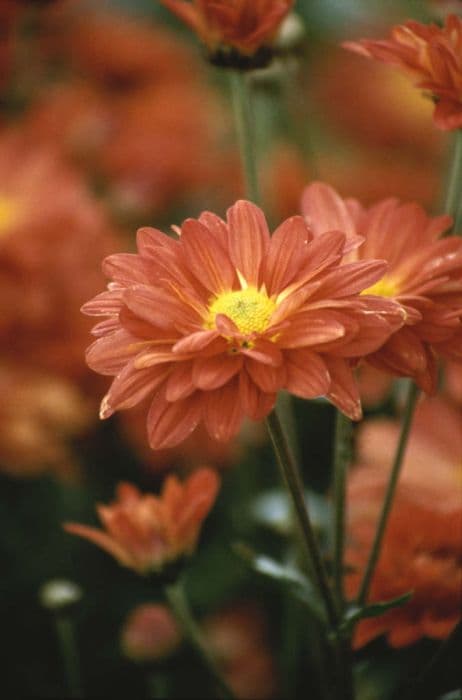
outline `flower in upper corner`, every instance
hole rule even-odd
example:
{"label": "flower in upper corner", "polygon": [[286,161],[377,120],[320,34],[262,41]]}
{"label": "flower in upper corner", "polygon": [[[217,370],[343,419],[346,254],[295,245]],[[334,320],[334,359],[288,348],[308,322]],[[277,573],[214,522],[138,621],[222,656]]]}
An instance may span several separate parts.
{"label": "flower in upper corner", "polygon": [[174,564],[184,557],[192,555],[196,547],[202,523],[214,504],[219,486],[219,478],[213,470],[208,468],[201,468],[194,473],[182,484],[174,474],[166,478],[160,495],[143,494],[132,484],[124,483],[118,484],[116,501],[110,505],[98,505],[97,512],[105,530],[74,523],[68,523],[64,525],[66,531],[86,538],[112,555],[121,565],[132,569],[139,574],[144,575],[161,572],[170,564]]}
{"label": "flower in upper corner", "polygon": [[409,21],[392,29],[390,39],[382,40],[373,40],[363,39],[357,42],[345,42],[343,46],[367,57],[377,59],[403,69],[412,79],[415,85],[431,95],[436,104],[434,115],[434,121],[437,127],[443,130],[450,130],[462,128],[462,18],[449,14],[443,27],[433,24],[426,25],[415,21]]}
{"label": "flower in upper corner", "polygon": [[462,239],[456,236],[440,237],[450,226],[453,220],[448,216],[429,217],[417,203],[402,203],[392,198],[381,201],[366,210],[356,199],[343,200],[331,187],[322,183],[313,183],[304,190],[302,210],[315,234],[320,235],[327,230],[342,228],[351,237],[364,236],[364,243],[350,254],[348,259],[363,260],[379,258],[388,260],[389,268],[383,278],[362,293],[395,300],[401,305],[406,318],[405,324],[392,335],[382,347],[367,356],[366,360],[375,367],[396,376],[410,376],[428,394],[436,392],[437,376],[436,357],[453,355],[462,326]]}
{"label": "flower in upper corner", "polygon": [[362,261],[341,265],[346,236],[337,229],[315,239],[301,216],[295,216],[282,223],[271,238],[263,212],[250,202],[239,201],[227,211],[227,222],[207,211],[198,220],[188,219],[182,224],[178,241],[150,227],[138,230],[138,254],[116,254],[106,258],[103,268],[112,281],[105,292],[83,306],[85,314],[109,317],[93,329],[98,338],[87,351],[87,362],[96,372],[116,376],[101,406],[101,418],[109,417],[116,410],[129,408],[151,396],[147,420],[150,445],[155,449],[170,447],[183,441],[202,420],[212,438],[225,441],[236,435],[245,416],[257,421],[271,413],[278,390],[286,390],[304,399],[325,396],[355,420],[362,414],[350,359],[376,351],[403,322],[403,307],[390,299],[359,295],[382,276],[387,265],[382,261]]}
{"label": "flower in upper corner", "polygon": [[294,0],[161,0],[161,2],[191,28],[206,46],[213,62],[220,65],[238,68],[258,67],[267,64],[271,57],[271,44],[283,20],[291,10]]}
{"label": "flower in upper corner", "polygon": [[[461,617],[462,591],[462,502],[461,497],[462,475],[462,412],[446,402],[436,398],[424,401],[418,406],[399,484],[384,539],[382,549],[372,581],[369,598],[371,603],[390,600],[412,591],[410,600],[378,617],[361,620],[356,629],[353,642],[356,649],[378,636],[386,635],[389,644],[396,648],[407,646],[423,638],[446,639]],[[349,505],[346,562],[349,570],[346,580],[347,595],[356,596],[370,550],[386,486],[389,466],[399,434],[399,423],[386,419],[367,421],[360,431],[358,443],[359,463],[352,473],[349,482],[348,501]]]}

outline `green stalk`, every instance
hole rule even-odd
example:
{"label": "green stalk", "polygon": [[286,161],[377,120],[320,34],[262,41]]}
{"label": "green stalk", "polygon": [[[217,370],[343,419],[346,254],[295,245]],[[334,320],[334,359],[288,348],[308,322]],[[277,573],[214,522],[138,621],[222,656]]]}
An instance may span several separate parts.
{"label": "green stalk", "polygon": [[179,578],[175,583],[165,586],[165,594],[173,613],[179,624],[186,638],[196,651],[215,682],[219,694],[218,697],[228,700],[234,698],[234,694],[222,676],[212,655],[203,637],[202,631],[193,616],[183,588],[182,582]]}
{"label": "green stalk", "polygon": [[273,410],[266,419],[267,427],[278,463],[293,504],[300,530],[302,534],[309,566],[323,600],[328,620],[332,629],[336,629],[339,619],[338,611],[330,587],[322,558],[307,509],[305,500],[303,483],[298,469],[296,465],[291,452],[277,412]]}
{"label": "green stalk", "polygon": [[458,231],[457,227],[460,222],[458,221],[462,208],[462,129],[458,129],[455,134],[454,139],[455,139],[453,157],[449,177],[444,211],[448,214],[453,217],[455,233],[462,235],[462,231]]}
{"label": "green stalk", "polygon": [[351,459],[352,421],[341,412],[337,410],[336,417],[334,455],[334,511],[333,534],[333,567],[334,589],[338,606],[342,611],[344,607],[343,574],[343,566],[345,531],[346,476],[347,468]]}
{"label": "green stalk", "polygon": [[237,135],[241,158],[246,192],[249,199],[256,204],[260,204],[260,195],[257,166],[256,163],[256,145],[255,122],[253,114],[249,84],[249,78],[245,72],[236,70],[229,70],[230,76],[231,88]]}
{"label": "green stalk", "polygon": [[413,381],[409,381],[408,389],[403,418],[398,444],[387,487],[374,539],[357,598],[357,604],[362,607],[367,601],[370,586],[377,562],[379,558],[389,516],[393,502],[398,481],[409,437],[415,408],[419,394],[419,390]]}
{"label": "green stalk", "polygon": [[73,622],[69,614],[62,612],[58,612],[54,614],[56,631],[61,652],[68,692],[70,698],[83,698],[81,679],[79,657],[75,635]]}
{"label": "green stalk", "polygon": [[333,642],[335,658],[337,698],[345,700],[353,700],[353,683],[348,644],[337,632],[341,619],[341,612],[338,608],[330,586],[322,558],[307,509],[301,475],[290,450],[288,442],[277,413],[274,409],[266,420],[268,430],[282,475],[289,492],[302,536],[309,567],[323,601],[328,622],[333,634]]}

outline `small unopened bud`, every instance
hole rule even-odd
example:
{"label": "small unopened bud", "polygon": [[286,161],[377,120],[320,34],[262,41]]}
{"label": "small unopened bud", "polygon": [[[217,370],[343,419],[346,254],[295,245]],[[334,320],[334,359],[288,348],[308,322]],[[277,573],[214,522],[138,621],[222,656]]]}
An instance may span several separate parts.
{"label": "small unopened bud", "polygon": [[75,582],[65,579],[53,579],[43,584],[39,591],[39,600],[42,606],[47,609],[56,612],[62,612],[68,609],[78,602],[79,602],[82,596],[82,590]]}
{"label": "small unopened bud", "polygon": [[123,627],[121,635],[121,647],[124,654],[133,661],[140,662],[146,662],[159,661],[171,655],[179,647],[181,640],[181,634],[177,624],[171,612],[166,606],[158,604],[146,604],[138,607],[129,615]]}
{"label": "small unopened bud", "polygon": [[285,18],[280,27],[274,42],[275,51],[285,53],[297,48],[301,45],[305,38],[306,34],[305,25],[302,18],[296,13],[292,12]]}

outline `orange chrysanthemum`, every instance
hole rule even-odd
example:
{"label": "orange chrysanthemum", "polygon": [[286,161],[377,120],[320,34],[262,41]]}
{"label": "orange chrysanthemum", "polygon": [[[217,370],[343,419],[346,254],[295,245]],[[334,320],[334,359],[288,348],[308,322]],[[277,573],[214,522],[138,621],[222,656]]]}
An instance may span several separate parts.
{"label": "orange chrysanthemum", "polygon": [[389,268],[382,280],[368,288],[367,293],[396,300],[401,305],[406,317],[405,325],[390,337],[382,347],[368,356],[367,360],[377,368],[395,375],[412,377],[425,392],[432,393],[436,390],[436,357],[438,352],[447,355],[461,327],[462,305],[462,240],[455,236],[438,239],[448,229],[452,221],[450,216],[428,217],[422,208],[414,203],[401,204],[397,199],[384,200],[365,210],[357,200],[343,200],[329,185],[314,183],[307,187],[303,195],[302,210],[315,235],[334,228],[344,231],[350,236],[363,236],[365,240],[348,258],[360,260],[380,258],[389,261]]}
{"label": "orange chrysanthemum", "polygon": [[202,468],[193,473],[182,485],[175,475],[168,476],[164,483],[160,496],[149,494],[142,495],[134,485],[127,483],[120,483],[117,489],[117,499],[113,504],[106,506],[101,505],[96,509],[106,531],[75,523],[69,523],[64,526],[66,531],[86,538],[112,555],[121,565],[132,569],[142,575],[162,571],[166,566],[192,554],[196,547],[202,523],[214,503],[219,486],[219,479],[215,472],[208,468]]}
{"label": "orange chrysanthemum", "polygon": [[346,42],[343,46],[367,57],[372,57],[387,63],[400,67],[410,75],[417,87],[431,94],[436,103],[434,114],[434,121],[437,127],[443,130],[454,130],[462,127],[462,18],[449,14],[442,28],[435,24],[425,25],[412,20],[392,28],[391,38],[387,40],[371,40],[363,39],[358,42]]}
{"label": "orange chrysanthemum", "polygon": [[[462,503],[461,499],[462,413],[438,398],[424,401],[418,408],[400,482],[385,535],[381,555],[371,584],[370,602],[389,600],[412,591],[412,597],[405,605],[388,611],[383,616],[362,620],[355,631],[354,644],[357,649],[377,636],[385,634],[391,646],[400,647],[413,643],[424,637],[443,639],[449,635],[461,616],[462,592]],[[347,592],[352,596],[357,594],[362,571],[367,561],[385,489],[390,463],[399,433],[399,426],[396,422],[381,419],[366,423],[359,436],[359,465],[350,478],[349,489],[349,533],[346,562],[353,570],[346,578]]]}
{"label": "orange chrysanthemum", "polygon": [[283,20],[287,16],[293,5],[293,0],[161,0],[161,2],[192,29],[206,45],[212,57],[228,52],[234,50],[239,55],[246,57],[254,56],[258,51],[268,46],[272,41]]}
{"label": "orange chrysanthemum", "polygon": [[113,279],[106,291],[82,307],[85,314],[109,317],[93,329],[99,339],[88,349],[87,363],[98,372],[117,376],[101,405],[102,419],[119,409],[130,408],[149,395],[153,397],[148,416],[148,431],[151,447],[157,449],[178,444],[203,420],[212,438],[225,441],[237,433],[245,415],[260,421],[272,410],[278,390],[284,389],[303,398],[325,396],[355,420],[362,414],[349,359],[375,351],[403,321],[402,307],[389,299],[358,295],[381,277],[387,264],[376,260],[339,265],[344,251],[345,234],[333,230],[315,240],[302,217],[296,216],[282,223],[271,239],[263,212],[250,202],[239,201],[227,211],[227,222],[207,211],[198,220],[188,219],[182,226],[177,241],[154,229],[144,228],[138,231],[139,255],[112,255],[103,263],[106,274]]}

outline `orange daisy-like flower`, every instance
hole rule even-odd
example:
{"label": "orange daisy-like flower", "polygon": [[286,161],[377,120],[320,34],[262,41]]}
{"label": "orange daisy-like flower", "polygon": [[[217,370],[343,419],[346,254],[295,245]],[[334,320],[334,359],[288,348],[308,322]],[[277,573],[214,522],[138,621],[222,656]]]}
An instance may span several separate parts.
{"label": "orange daisy-like flower", "polygon": [[345,42],[344,47],[370,58],[374,58],[401,68],[411,76],[417,87],[431,94],[436,103],[434,121],[437,127],[443,130],[454,130],[462,127],[462,18],[449,14],[443,27],[433,24],[427,25],[412,21],[394,27],[389,40],[373,40],[363,39],[358,42]]}
{"label": "orange daisy-like flower", "polygon": [[334,228],[347,232],[348,236],[364,236],[364,243],[349,255],[349,259],[363,260],[379,258],[387,260],[389,267],[384,277],[366,290],[367,294],[393,299],[401,305],[406,318],[404,326],[396,331],[384,345],[367,357],[367,361],[379,369],[395,375],[412,377],[421,388],[429,394],[436,390],[437,371],[436,358],[438,353],[447,355],[461,328],[462,304],[462,240],[455,236],[440,239],[441,234],[448,229],[453,219],[448,216],[428,217],[422,208],[416,203],[401,204],[397,199],[386,199],[365,210],[356,199],[343,199],[330,187],[322,183],[313,183],[304,191],[302,210],[315,235]]}
{"label": "orange daisy-like flower", "polygon": [[[412,598],[404,605],[390,610],[379,617],[361,620],[355,632],[354,644],[357,649],[379,635],[386,635],[390,646],[401,647],[414,643],[423,637],[442,639],[448,636],[461,617],[462,591],[462,504],[461,499],[462,413],[438,398],[425,401],[418,407],[400,481],[385,535],[382,550],[372,581],[369,598],[371,602],[390,600],[412,590]],[[352,596],[357,594],[363,569],[368,558],[385,490],[389,466],[399,434],[399,424],[393,421],[380,419],[366,423],[359,435],[359,465],[350,478],[349,489],[349,534],[347,552],[347,564],[354,569],[346,578],[347,592]]]}
{"label": "orange daisy-like flower", "polygon": [[[263,64],[268,61],[270,54],[264,52],[271,43],[282,22],[293,6],[293,0],[161,0],[161,2],[191,28],[205,44],[213,60],[227,64],[227,56],[231,65],[245,58],[254,57],[259,53]],[[245,67],[245,60],[241,67]]]}
{"label": "orange daisy-like flower", "polygon": [[381,278],[387,264],[381,261],[364,261],[341,265],[346,235],[336,230],[314,239],[303,218],[298,215],[282,223],[271,239],[263,212],[250,202],[239,201],[227,211],[227,222],[207,211],[198,220],[188,219],[182,226],[177,241],[152,228],[138,230],[138,254],[116,254],[105,259],[104,272],[113,279],[108,290],[82,307],[86,314],[109,317],[93,329],[99,339],[87,350],[87,363],[98,372],[117,376],[101,405],[102,419],[119,409],[130,408],[149,395],[153,397],[148,416],[148,431],[151,448],[171,447],[184,439],[202,420],[213,439],[227,440],[237,433],[245,415],[260,421],[272,410],[278,390],[284,389],[303,398],[325,396],[355,420],[361,417],[360,402],[349,359],[374,352],[403,321],[402,306],[388,299],[358,294]]}
{"label": "orange daisy-like flower", "polygon": [[65,524],[66,531],[86,538],[112,555],[121,565],[132,569],[142,575],[161,571],[169,564],[193,553],[196,547],[202,523],[214,503],[219,486],[219,479],[215,472],[208,468],[202,468],[193,473],[182,485],[175,475],[168,476],[164,483],[160,496],[149,494],[142,495],[134,485],[127,483],[120,483],[117,489],[117,499],[113,504],[106,506],[101,505],[96,509],[106,531],[74,523]]}

